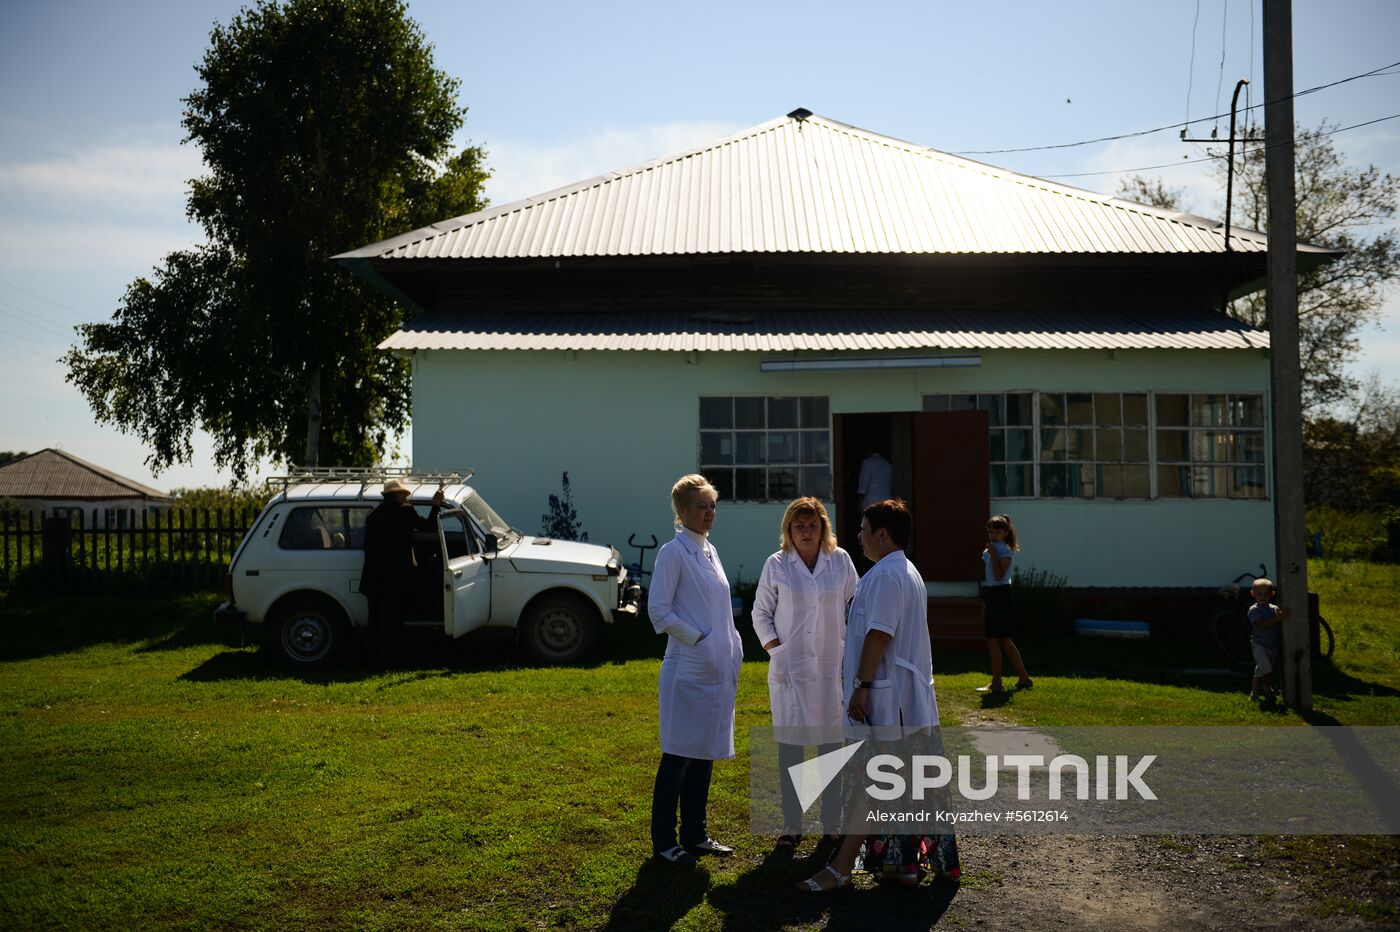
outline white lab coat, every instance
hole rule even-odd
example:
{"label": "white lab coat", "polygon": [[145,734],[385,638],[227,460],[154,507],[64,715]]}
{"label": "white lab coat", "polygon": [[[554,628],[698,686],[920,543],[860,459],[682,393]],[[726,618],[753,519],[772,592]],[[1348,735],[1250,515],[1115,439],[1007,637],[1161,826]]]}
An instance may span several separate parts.
{"label": "white lab coat", "polygon": [[[771,651],[768,678],[773,723],[780,741],[785,728],[840,728],[845,718],[842,704],[841,669],[846,624],[845,610],[859,580],[851,559],[840,547],[830,554],[820,552],[814,569],[810,572],[795,548],[791,553],[776,552],[766,560],[758,583],[752,614],[753,625],[761,645],[778,638],[781,642]],[[807,743],[800,732],[795,732],[791,743]]]}
{"label": "white lab coat", "polygon": [[858,477],[857,491],[861,498],[860,507],[863,514],[865,508],[874,503],[892,498],[893,465],[879,453],[875,453],[863,460]]}
{"label": "white lab coat", "polygon": [[737,685],[742,656],[742,642],[734,625],[729,585],[716,550],[699,536],[682,528],[658,551],[648,594],[648,609],[655,631],[669,635],[659,679],[659,710],[661,751],[685,757],[710,760],[735,757],[734,730]]}
{"label": "white lab coat", "polygon": [[848,708],[867,632],[877,629],[892,636],[868,692],[869,724],[877,726],[902,726],[906,730],[939,724],[931,667],[931,650],[927,619],[927,590],[921,575],[901,550],[884,556],[860,581],[849,613],[843,665],[843,705]]}

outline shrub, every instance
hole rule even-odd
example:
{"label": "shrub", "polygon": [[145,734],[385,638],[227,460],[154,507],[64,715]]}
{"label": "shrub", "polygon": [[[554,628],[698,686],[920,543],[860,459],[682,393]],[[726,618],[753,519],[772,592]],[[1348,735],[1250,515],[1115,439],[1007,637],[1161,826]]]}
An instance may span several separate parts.
{"label": "shrub", "polygon": [[231,485],[225,488],[209,487],[175,489],[171,493],[176,508],[218,509],[226,511],[231,508],[240,513],[249,510],[255,513],[260,512],[271,496],[271,491],[261,486],[242,487]]}
{"label": "shrub", "polygon": [[1363,511],[1348,511],[1328,506],[1316,506],[1307,511],[1307,526],[1310,546],[1317,550],[1316,556],[1345,560],[1384,560],[1390,546],[1388,538],[1392,519],[1388,515],[1400,514],[1400,509]]}
{"label": "shrub", "polygon": [[1015,609],[1017,625],[1021,631],[1028,633],[1036,629],[1055,625],[1064,620],[1065,612],[1064,589],[1067,583],[1067,577],[1032,567],[1024,569],[1017,567],[1013,572],[1012,582],[1015,595]]}
{"label": "shrub", "polygon": [[587,533],[583,528],[572,502],[572,495],[568,474],[566,470],[562,475],[562,491],[560,495],[550,495],[548,499],[549,511],[542,516],[541,536],[555,539],[586,542],[589,538]]}

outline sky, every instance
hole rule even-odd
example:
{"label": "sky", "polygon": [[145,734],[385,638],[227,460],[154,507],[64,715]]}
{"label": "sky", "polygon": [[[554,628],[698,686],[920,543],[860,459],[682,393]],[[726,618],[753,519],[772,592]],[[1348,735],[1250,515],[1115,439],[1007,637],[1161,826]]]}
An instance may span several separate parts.
{"label": "sky", "polygon": [[[1251,78],[1249,103],[1262,102],[1263,64],[1260,0],[1081,0],[1018,2],[760,0],[683,3],[412,0],[409,11],[434,45],[436,66],[461,80],[460,101],[470,109],[458,143],[484,145],[493,174],[485,193],[497,205],[706,142],[801,108],[856,126],[951,152],[1048,146],[1149,129],[1226,112],[1236,79]],[[186,181],[202,173],[198,149],[182,144],[181,99],[198,84],[194,70],[215,22],[228,22],[244,4],[236,0],[5,0],[0,5],[0,399],[0,451],[54,446],[161,489],[227,484],[199,433],[194,462],[153,475],[139,440],[97,420],[56,360],[73,341],[74,324],[110,319],[129,283],[202,236],[185,218]],[[1216,218],[1223,210],[1205,151],[1169,130],[1122,140],[1056,149],[971,155],[993,164],[1112,195],[1124,175],[1140,168],[1185,192],[1187,209]],[[1294,0],[1294,85],[1298,91],[1400,62],[1400,3],[1390,0]],[[1400,113],[1400,74],[1356,80],[1296,99],[1297,121],[1348,126]],[[1332,139],[1349,162],[1400,175],[1400,118],[1339,133]],[[1378,326],[1368,328],[1356,372],[1400,373],[1400,289],[1391,289]],[[1195,124],[1191,135],[1227,134],[1228,120]]]}

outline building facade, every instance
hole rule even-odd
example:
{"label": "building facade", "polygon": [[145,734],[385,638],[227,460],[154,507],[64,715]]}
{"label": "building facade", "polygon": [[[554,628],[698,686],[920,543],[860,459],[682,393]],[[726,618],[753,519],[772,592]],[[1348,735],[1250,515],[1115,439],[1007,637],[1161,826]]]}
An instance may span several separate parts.
{"label": "building facade", "polygon": [[[975,595],[985,519],[991,512],[1011,513],[1023,540],[1022,570],[1053,573],[1074,587],[1211,587],[1273,557],[1267,337],[1221,313],[1221,295],[1248,293],[1263,277],[1267,240],[1253,231],[1232,229],[1227,253],[1221,224],[1022,176],[798,111],[710,145],[420,230],[337,257],[350,268],[412,305],[416,316],[381,346],[413,360],[413,464],[420,468],[475,467],[474,485],[509,520],[533,532],[566,471],[579,516],[592,541],[618,545],[670,536],[669,485],[682,474],[701,471],[722,490],[714,538],[731,576],[753,579],[778,541],[778,520],[791,497],[810,493],[832,504],[843,545],[854,551],[859,463],[873,449],[891,459],[895,493],[910,501],[917,523],[913,554],[935,596]],[[1329,260],[1327,250],[1302,247],[1301,270]]]}
{"label": "building facade", "polygon": [[45,449],[24,456],[0,468],[0,500],[11,502],[12,506],[35,516],[68,517],[75,525],[83,527],[125,527],[140,520],[140,513],[147,510],[167,508],[173,503],[170,495],[117,474],[59,449]]}

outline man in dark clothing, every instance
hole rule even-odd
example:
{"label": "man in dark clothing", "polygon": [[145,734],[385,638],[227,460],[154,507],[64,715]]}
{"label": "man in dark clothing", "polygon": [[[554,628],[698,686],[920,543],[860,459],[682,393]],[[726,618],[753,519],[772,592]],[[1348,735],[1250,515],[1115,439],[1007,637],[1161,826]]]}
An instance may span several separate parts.
{"label": "man in dark clothing", "polygon": [[440,487],[433,499],[433,508],[426,518],[420,517],[408,500],[411,491],[398,479],[389,479],[383,486],[383,501],[366,519],[364,546],[365,556],[359,589],[369,600],[369,624],[366,640],[366,655],[371,664],[382,667],[395,660],[404,621],[410,605],[415,564],[413,542],[415,531],[434,531],[439,510],[446,497]]}

